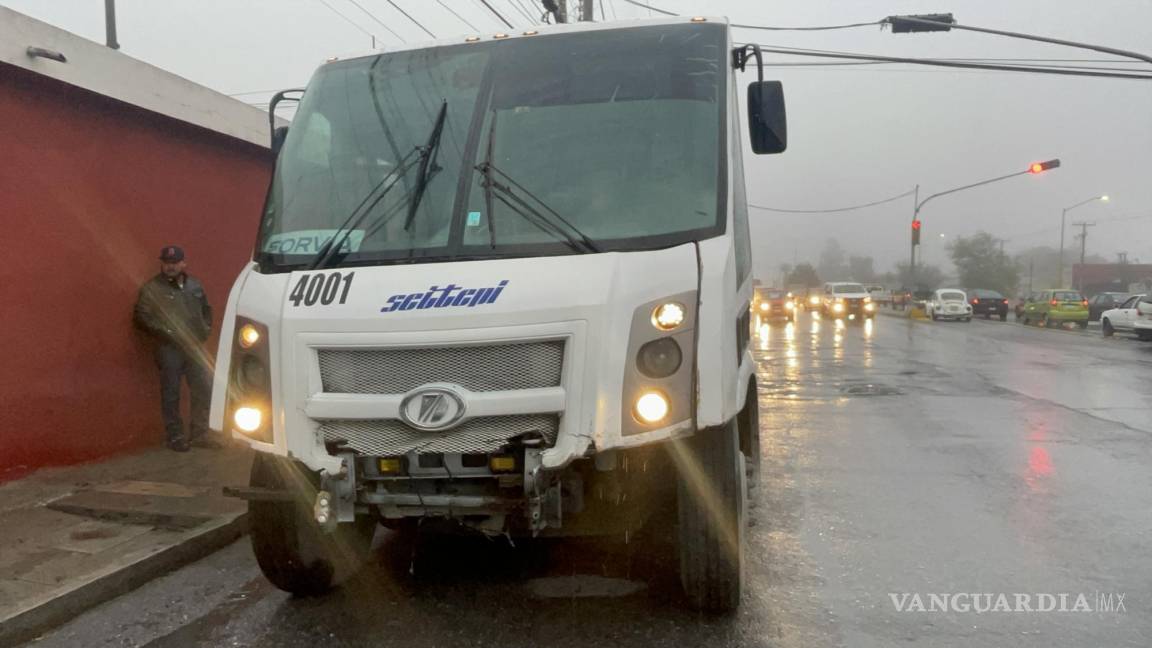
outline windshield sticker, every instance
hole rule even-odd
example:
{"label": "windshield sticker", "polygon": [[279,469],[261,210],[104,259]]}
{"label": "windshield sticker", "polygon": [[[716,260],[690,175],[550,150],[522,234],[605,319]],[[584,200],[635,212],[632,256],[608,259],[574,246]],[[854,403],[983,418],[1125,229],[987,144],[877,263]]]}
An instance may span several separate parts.
{"label": "windshield sticker", "polygon": [[[264,252],[277,254],[314,254],[320,251],[340,230],[336,229],[319,229],[317,230],[301,230],[277,234],[270,237],[264,247]],[[365,236],[364,229],[350,231],[341,245],[340,253],[358,252]]]}
{"label": "windshield sticker", "polygon": [[470,211],[467,216],[467,226],[471,227],[475,227],[480,225],[481,221],[481,212],[477,211]]}
{"label": "windshield sticker", "polygon": [[380,311],[386,313],[397,311],[420,310],[436,308],[463,307],[474,307],[480,305],[495,303],[502,291],[508,285],[509,280],[502,280],[494,287],[478,288],[464,288],[455,284],[444,286],[432,286],[425,292],[392,295],[387,299],[387,303]]}

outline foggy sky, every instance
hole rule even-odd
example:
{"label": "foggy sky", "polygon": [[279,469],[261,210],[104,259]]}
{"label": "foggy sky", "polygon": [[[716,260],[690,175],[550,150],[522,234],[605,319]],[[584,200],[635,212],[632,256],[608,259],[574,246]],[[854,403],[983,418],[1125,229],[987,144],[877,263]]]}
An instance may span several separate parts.
{"label": "foggy sky", "polygon": [[[947,238],[985,230],[1006,239],[1009,252],[1037,245],[1058,245],[1061,208],[1106,192],[1109,204],[1093,203],[1070,212],[1068,220],[1097,222],[1089,231],[1088,251],[1114,259],[1117,250],[1152,263],[1152,81],[1069,78],[1000,72],[954,71],[902,65],[767,68],[766,78],[784,80],[788,106],[789,150],[780,156],[748,156],[746,167],[750,203],[793,209],[834,208],[882,199],[920,186],[921,196],[1023,169],[1032,161],[1060,157],[1064,166],[1041,176],[1026,176],[939,199],[924,209],[923,261],[945,264]],[[117,0],[121,51],[227,94],[258,91],[238,98],[254,103],[266,101],[272,90],[304,85],[317,65],[330,56],[368,50],[370,38],[314,0]],[[819,25],[869,21],[896,14],[950,11],[964,24],[1020,31],[1152,53],[1152,3],[1141,0],[953,0],[916,1],[840,0],[658,0],[654,6],[684,14],[728,15],[734,22],[770,25]],[[827,236],[837,236],[848,254],[874,255],[879,272],[907,259],[911,198],[886,205],[843,214],[788,215],[752,210],[757,273],[769,277],[782,262],[816,260]],[[964,32],[900,35],[869,27],[827,32],[772,32],[736,30],[735,39],[776,45],[903,56],[1116,59],[1087,51]],[[100,0],[2,0],[1,4],[97,41],[104,41],[103,4]],[[472,31],[433,0],[395,0],[440,38]],[[381,0],[359,1],[405,39],[417,43],[428,36]],[[504,27],[475,0],[443,0],[474,25],[491,33]],[[346,0],[326,0],[387,45],[398,40]],[[641,18],[649,12],[619,0],[603,0],[610,17]],[[512,0],[490,0],[518,28],[529,24]],[[825,61],[769,54],[767,61]],[[1078,245],[1069,227],[1065,246]],[[1122,63],[1109,65],[1137,69],[1152,67]]]}

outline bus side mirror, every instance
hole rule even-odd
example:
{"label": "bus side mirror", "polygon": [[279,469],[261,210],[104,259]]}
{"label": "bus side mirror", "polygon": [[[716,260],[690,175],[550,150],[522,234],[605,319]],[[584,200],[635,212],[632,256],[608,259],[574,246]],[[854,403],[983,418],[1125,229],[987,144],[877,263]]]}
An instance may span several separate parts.
{"label": "bus side mirror", "polygon": [[787,146],[787,130],[785,106],[782,83],[778,81],[759,81],[748,84],[748,116],[751,146],[754,154],[774,154],[784,152]]}
{"label": "bus side mirror", "polygon": [[289,128],[288,126],[278,126],[273,131],[270,146],[273,156],[278,156],[279,152],[282,148],[288,134]]}

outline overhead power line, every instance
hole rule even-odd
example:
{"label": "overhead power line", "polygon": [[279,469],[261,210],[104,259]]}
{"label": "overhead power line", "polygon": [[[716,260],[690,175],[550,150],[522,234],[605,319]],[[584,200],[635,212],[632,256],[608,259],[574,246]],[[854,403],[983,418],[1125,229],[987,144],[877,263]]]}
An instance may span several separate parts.
{"label": "overhead power line", "polygon": [[827,51],[780,47],[760,46],[761,51],[810,57],[902,63],[931,66],[998,71],[1023,72],[1041,74],[1148,80],[1152,80],[1152,74],[1129,74],[1100,71],[1079,70],[1056,67],[1035,67],[1011,65],[972,63],[937,59],[929,59]]}
{"label": "overhead power line", "polygon": [[385,1],[397,11],[405,16],[410,21],[416,25],[433,39],[437,38],[435,34],[433,33],[392,0],[387,0]]}
{"label": "overhead power line", "polygon": [[478,0],[483,5],[510,29],[515,29],[515,26],[510,22],[501,14],[495,9],[491,6],[487,0]]}
{"label": "overhead power line", "polygon": [[526,10],[521,0],[509,0],[509,3],[527,20],[529,25],[535,24],[538,20],[532,16],[531,12]]}
{"label": "overhead power line", "polygon": [[806,26],[788,27],[741,24],[732,23],[730,27],[756,30],[777,31],[823,31],[849,29],[870,26],[878,26],[882,24],[881,21],[866,22],[836,25],[820,26]]}
{"label": "overhead power line", "polygon": [[[732,27],[757,30],[780,31],[820,31],[846,29],[870,26],[881,26],[884,21],[877,20],[866,22],[836,25],[787,27],[744,24],[731,23]],[[663,15],[676,16],[681,15],[674,12],[660,9],[636,0],[623,0],[627,3],[654,11]]]}
{"label": "overhead power line", "polygon": [[437,0],[438,3],[445,9],[454,15],[458,19],[465,24],[476,33],[482,31],[474,25],[446,4],[445,4],[443,0]]}
{"label": "overhead power line", "polygon": [[[316,0],[321,4],[349,24],[361,32],[369,36],[373,39],[373,43],[377,38],[377,36],[360,25],[328,3],[327,0]],[[254,92],[250,94],[256,94]]]}
{"label": "overhead power line", "polygon": [[893,202],[906,197],[913,195],[916,190],[910,190],[903,193],[882,200],[846,207],[827,209],[785,209],[752,204],[750,202],[749,207],[767,211],[782,213],[801,213],[805,214],[828,213],[837,213],[857,210]]}
{"label": "overhead power line", "polygon": [[346,0],[358,8],[362,12],[402,42],[407,43],[408,41],[402,37],[374,14],[363,6],[358,0]]}

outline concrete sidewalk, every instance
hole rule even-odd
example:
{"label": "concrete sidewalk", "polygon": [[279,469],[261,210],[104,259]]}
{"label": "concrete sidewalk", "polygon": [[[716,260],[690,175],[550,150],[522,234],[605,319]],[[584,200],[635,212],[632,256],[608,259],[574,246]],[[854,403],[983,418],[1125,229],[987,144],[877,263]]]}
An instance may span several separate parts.
{"label": "concrete sidewalk", "polygon": [[15,645],[95,605],[133,589],[155,577],[209,553],[243,535],[246,523],[246,504],[221,496],[221,486],[247,484],[252,451],[231,445],[224,449],[196,449],[184,454],[159,448],[92,464],[42,470],[22,479],[0,485],[0,646]]}

